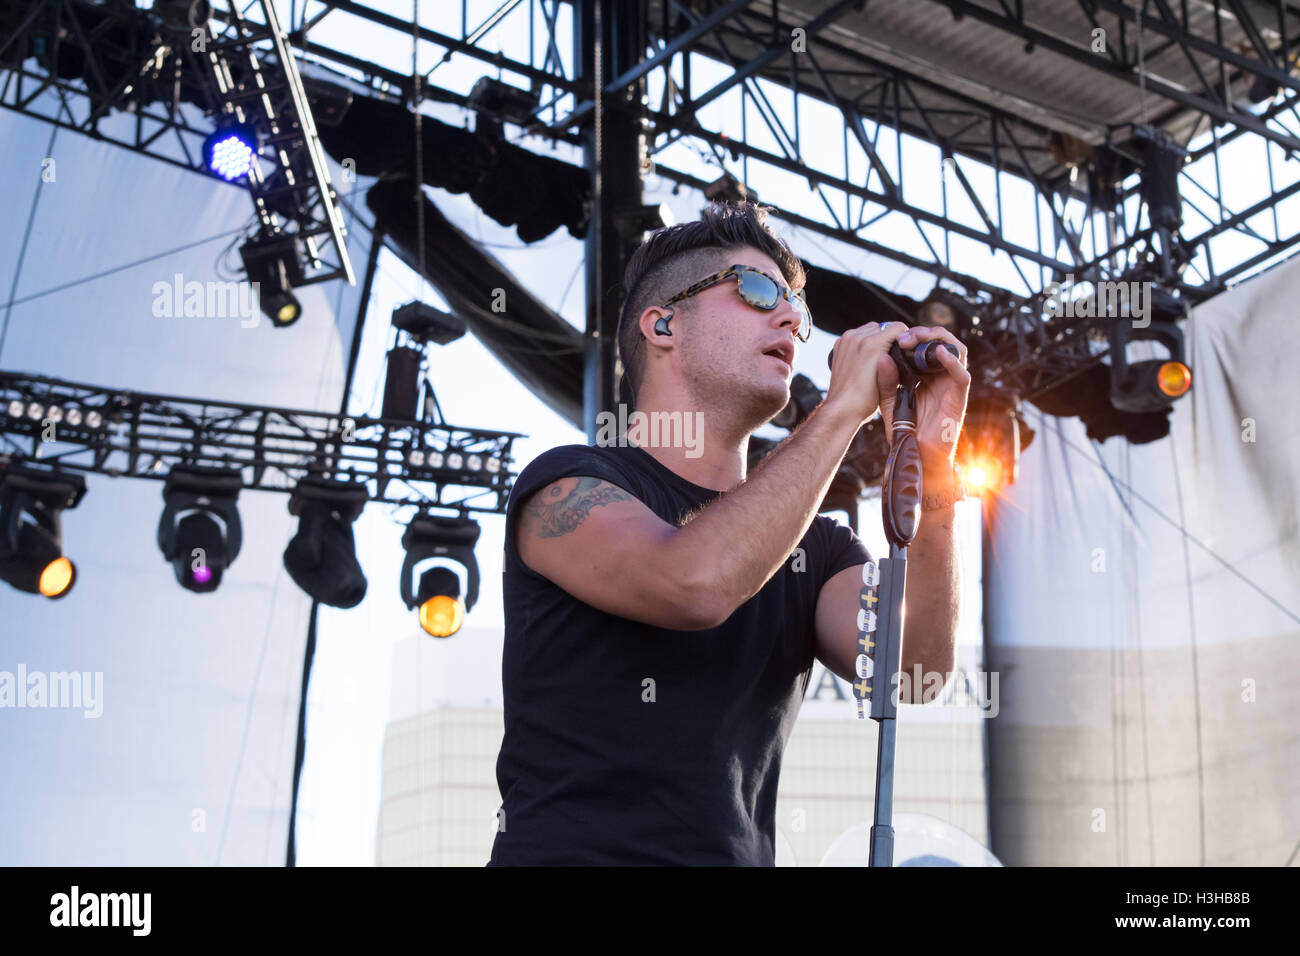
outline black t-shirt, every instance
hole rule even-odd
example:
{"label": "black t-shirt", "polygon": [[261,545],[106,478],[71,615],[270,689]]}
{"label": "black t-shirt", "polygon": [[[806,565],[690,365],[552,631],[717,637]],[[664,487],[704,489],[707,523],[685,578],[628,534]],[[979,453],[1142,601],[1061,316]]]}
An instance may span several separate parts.
{"label": "black t-shirt", "polygon": [[839,571],[870,560],[866,548],[849,527],[818,514],[797,550],[763,588],[717,628],[676,632],[608,614],[578,600],[522,563],[513,532],[516,509],[531,493],[564,476],[592,476],[622,487],[675,527],[686,515],[722,494],[684,480],[641,448],[568,445],[548,450],[524,469],[514,484],[507,510],[503,580],[505,626],[503,672],[505,734],[496,769],[503,807],[489,865],[774,865],[777,786],[782,754],[807,686],[815,653],[815,607],[821,585]]}

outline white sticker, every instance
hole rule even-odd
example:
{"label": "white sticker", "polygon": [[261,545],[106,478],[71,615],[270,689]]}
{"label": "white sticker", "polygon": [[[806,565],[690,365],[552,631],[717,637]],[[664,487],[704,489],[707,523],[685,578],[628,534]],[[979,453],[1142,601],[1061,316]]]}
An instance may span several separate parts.
{"label": "white sticker", "polygon": [[873,676],[874,664],[871,658],[864,654],[860,654],[857,658],[856,663],[856,671],[859,678],[868,679]]}
{"label": "white sticker", "polygon": [[870,632],[876,631],[876,613],[867,609],[859,609],[857,621],[859,632]]}
{"label": "white sticker", "polygon": [[875,562],[869,561],[864,563],[863,567],[862,578],[864,584],[870,586],[876,586],[879,582],[879,569]]}

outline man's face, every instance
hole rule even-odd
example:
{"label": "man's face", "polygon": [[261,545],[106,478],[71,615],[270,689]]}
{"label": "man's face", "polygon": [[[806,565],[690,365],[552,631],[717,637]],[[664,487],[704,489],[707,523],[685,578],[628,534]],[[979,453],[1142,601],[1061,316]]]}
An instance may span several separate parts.
{"label": "man's face", "polygon": [[[686,386],[698,404],[704,407],[724,406],[742,411],[745,417],[759,424],[778,412],[788,403],[792,368],[797,352],[800,315],[789,301],[782,297],[772,312],[749,305],[738,295],[736,278],[730,277],[685,301],[691,304],[678,346],[681,370]],[[768,256],[751,247],[727,253],[719,269],[742,264],[761,270],[785,288],[786,284],[779,267]],[[776,357],[776,351],[784,352],[783,358]]]}

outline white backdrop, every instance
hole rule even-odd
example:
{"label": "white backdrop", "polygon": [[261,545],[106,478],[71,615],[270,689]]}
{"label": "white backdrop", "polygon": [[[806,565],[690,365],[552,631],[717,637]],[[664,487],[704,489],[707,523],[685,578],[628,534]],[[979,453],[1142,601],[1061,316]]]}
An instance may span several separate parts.
{"label": "white backdrop", "polygon": [[1138,447],[1114,437],[1099,447],[1088,441],[1078,418],[1060,420],[1027,410],[1036,438],[1022,459],[1019,480],[993,508],[985,567],[989,667],[1001,673],[1002,710],[990,726],[992,850],[1006,865],[1296,865],[1300,833],[1300,612],[1300,376],[1297,372],[1294,303],[1300,283],[1300,260],[1292,260],[1207,302],[1184,325],[1194,390],[1174,407],[1170,437]]}
{"label": "white backdrop", "polygon": [[[53,603],[0,585],[0,672],[102,672],[102,715],[93,719],[74,709],[0,709],[0,864],[83,865],[206,864],[281,865],[285,854],[308,600],[284,573],[280,555],[296,527],[283,494],[243,491],[238,502],[245,534],[242,552],[214,595],[195,595],[180,588],[155,544],[162,482],[94,477],[81,507],[64,514],[64,548],[80,569],[78,584],[66,599]],[[239,258],[232,253],[219,273],[216,261],[253,212],[246,192],[64,130],[32,120],[4,110],[0,115],[0,218],[0,289],[3,332],[0,368],[143,391],[305,408],[337,408],[359,288],[339,282],[299,290],[304,316],[292,329],[242,328],[239,319],[154,317],[152,286],[180,272],[186,281],[230,280]],[[363,230],[352,230],[352,260],[364,268]],[[54,182],[41,182],[42,160],[54,157]]]}

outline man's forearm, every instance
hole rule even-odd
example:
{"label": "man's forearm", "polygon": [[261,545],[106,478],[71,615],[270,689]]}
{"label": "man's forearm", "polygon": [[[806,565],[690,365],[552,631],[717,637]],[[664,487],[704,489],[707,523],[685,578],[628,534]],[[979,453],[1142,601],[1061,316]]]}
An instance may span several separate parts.
{"label": "man's forearm", "polygon": [[716,605],[722,619],[759,591],[791,554],[808,529],[853,438],[861,424],[852,413],[824,401],[787,440],[767,455],[751,476],[694,516],[678,531],[673,546],[682,567],[693,567],[699,575],[697,592]]}
{"label": "man's forearm", "polygon": [[[911,699],[900,699],[905,703],[922,703],[921,693],[926,685],[925,674],[938,673],[947,676],[954,667],[956,630],[960,606],[959,568],[956,553],[955,505],[923,513],[915,537],[908,549],[905,627],[900,669],[911,678],[918,663],[923,676],[921,686],[912,687]],[[944,482],[943,470],[939,469],[927,476],[926,488],[936,488]]]}

